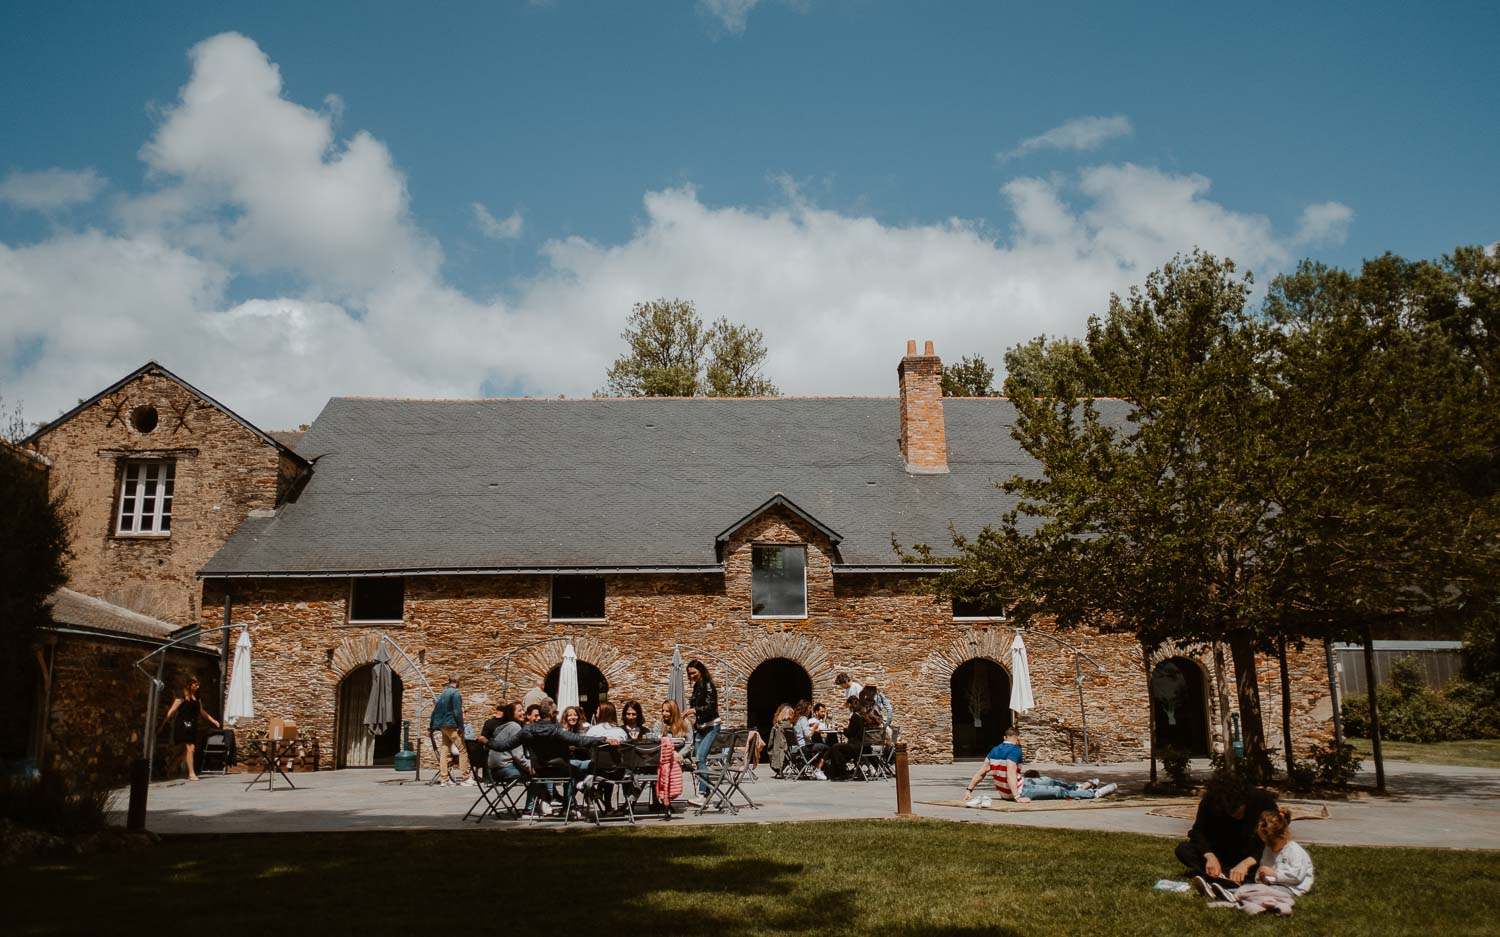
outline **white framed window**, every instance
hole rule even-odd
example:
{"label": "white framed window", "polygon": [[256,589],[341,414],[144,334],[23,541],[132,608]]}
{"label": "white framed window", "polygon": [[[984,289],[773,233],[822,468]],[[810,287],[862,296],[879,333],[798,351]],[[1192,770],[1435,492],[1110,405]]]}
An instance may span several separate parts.
{"label": "white framed window", "polygon": [[351,579],[348,623],[398,624],[404,621],[404,579],[400,577],[362,577]]}
{"label": "white framed window", "polygon": [[603,576],[579,575],[553,575],[551,581],[551,597],[549,609],[549,620],[564,622],[597,622],[606,620],[605,605],[605,581]]}
{"label": "white framed window", "polygon": [[117,536],[134,537],[170,537],[175,481],[175,460],[151,460],[128,460],[123,463],[120,497],[115,531]]}
{"label": "white framed window", "polygon": [[955,597],[952,601],[952,616],[954,621],[1007,621],[1007,605],[1001,601],[982,598],[976,599],[964,599]]}
{"label": "white framed window", "polygon": [[766,544],[752,546],[751,590],[752,594],[752,618],[807,618],[806,585],[806,547],[799,545]]}

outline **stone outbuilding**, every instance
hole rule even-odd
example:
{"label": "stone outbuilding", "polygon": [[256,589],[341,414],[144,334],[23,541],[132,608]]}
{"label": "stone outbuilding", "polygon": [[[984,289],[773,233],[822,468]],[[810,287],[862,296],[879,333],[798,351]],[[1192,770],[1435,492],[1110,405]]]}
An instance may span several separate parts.
{"label": "stone outbuilding", "polygon": [[[463,675],[468,718],[477,725],[495,702],[517,698],[536,681],[553,681],[567,642],[577,649],[585,705],[638,699],[652,712],[664,697],[673,649],[703,660],[721,685],[731,721],[766,727],[776,704],[809,697],[838,705],[833,678],[843,671],[883,689],[916,759],[938,761],[981,754],[1009,721],[1010,644],[1017,625],[1003,609],[937,601],[923,582],[942,568],[903,564],[892,542],[943,547],[955,532],[972,536],[1014,504],[996,482],[1038,469],[1011,436],[1015,408],[1002,398],[942,398],[940,359],[912,344],[897,368],[898,397],[417,400],[343,397],[331,400],[297,447],[316,467],[303,489],[273,512],[250,515],[202,570],[204,623],[229,615],[256,636],[255,685],[264,716],[290,718],[332,750],[337,766],[382,763],[396,751],[396,732],[369,745],[360,726],[373,652],[383,637],[396,651],[401,710],[421,734],[432,698],[420,681]],[[1165,648],[1148,659],[1129,636],[1054,631],[1046,622],[1031,622],[1028,642],[1037,706],[1025,719],[1025,742],[1038,758],[1081,756],[1085,717],[1094,757],[1137,758],[1148,752],[1153,695],[1162,739],[1203,755],[1222,740],[1231,684],[1210,652]],[[1323,738],[1330,712],[1321,654],[1292,654],[1294,724],[1300,739]],[[1279,724],[1279,688],[1275,660],[1260,674],[1268,728]],[[1108,419],[1125,420],[1123,402],[1099,401]]]}

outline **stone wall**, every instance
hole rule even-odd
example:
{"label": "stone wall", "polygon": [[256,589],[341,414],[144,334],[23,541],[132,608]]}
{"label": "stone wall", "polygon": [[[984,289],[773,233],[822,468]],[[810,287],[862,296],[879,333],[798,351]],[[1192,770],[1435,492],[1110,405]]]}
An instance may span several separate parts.
{"label": "stone wall", "polygon": [[[598,667],[608,680],[611,701],[641,700],[648,712],[665,697],[672,647],[682,643],[684,658],[701,657],[718,680],[728,723],[744,722],[746,680],[755,667],[772,658],[789,658],[809,672],[816,698],[837,702],[833,679],[840,670],[880,686],[896,706],[897,720],[918,762],[952,760],[951,676],[968,659],[984,656],[1009,669],[1012,624],[954,622],[949,606],[919,592],[913,576],[833,574],[833,546],[795,514],[776,508],[752,520],[726,544],[723,574],[607,576],[605,623],[548,622],[550,580],[545,576],[435,576],[407,578],[404,623],[376,628],[347,625],[347,579],[262,580],[233,582],[234,622],[252,627],[258,719],[242,728],[261,732],[269,717],[292,718],[324,746],[323,765],[334,765],[335,702],[341,677],[369,662],[382,630],[400,647],[393,660],[404,684],[403,717],[424,730],[431,702],[418,674],[438,687],[450,672],[462,675],[467,719],[477,725],[496,701],[517,698],[559,660],[570,637],[581,659]],[[1074,631],[1057,635],[1099,664],[1084,666],[1085,702],[1092,749],[1106,761],[1145,757],[1149,739],[1146,670],[1140,647],[1127,637]],[[1080,750],[1081,721],[1072,653],[1038,634],[1027,638],[1037,707],[1024,718],[1023,741],[1035,759],[1066,760]],[[808,618],[763,620],[751,618],[750,547],[757,542],[807,544]],[[1294,699],[1299,735],[1320,738],[1329,715],[1320,655],[1311,652],[1293,657]],[[1275,660],[1267,660],[1261,672],[1269,733],[1279,733]],[[205,625],[216,624],[224,583],[209,582],[205,594]],[[506,653],[536,641],[510,658],[509,687],[503,686]],[[424,771],[433,764],[430,751],[424,751]]]}
{"label": "stone wall", "polygon": [[[108,786],[127,783],[130,761],[140,756],[150,681],[133,665],[152,648],[139,642],[68,635],[44,635],[42,645],[51,667],[51,687],[47,707],[42,764],[71,775],[91,777]],[[164,676],[166,687],[161,696],[157,718],[158,732],[155,760],[157,778],[185,773],[172,762],[180,750],[171,745],[171,729],[160,730],[160,721],[191,675],[198,677],[203,708],[218,719],[221,699],[218,687],[218,657],[199,652],[169,650]],[[204,730],[212,725],[202,720]]]}
{"label": "stone wall", "polygon": [[[301,467],[220,409],[158,371],[150,371],[43,433],[35,447],[52,461],[51,482],[66,491],[73,516],[69,587],[169,622],[186,624],[198,618],[201,589],[194,576],[252,510],[272,510]],[[121,536],[115,529],[124,460],[131,458],[174,458],[176,465],[170,537]],[[137,407],[154,406],[158,423],[148,432],[139,431],[131,418]]]}

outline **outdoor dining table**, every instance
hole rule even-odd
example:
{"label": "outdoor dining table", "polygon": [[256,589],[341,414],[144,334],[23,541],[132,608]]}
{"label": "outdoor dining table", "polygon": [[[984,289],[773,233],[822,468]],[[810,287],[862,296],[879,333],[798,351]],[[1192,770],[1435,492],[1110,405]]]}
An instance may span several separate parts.
{"label": "outdoor dining table", "polygon": [[254,787],[264,776],[268,790],[274,790],[274,777],[278,773],[292,790],[297,788],[280,766],[280,759],[289,756],[295,749],[298,739],[252,738],[249,743],[265,760],[265,766],[259,774],[245,786],[247,791]]}

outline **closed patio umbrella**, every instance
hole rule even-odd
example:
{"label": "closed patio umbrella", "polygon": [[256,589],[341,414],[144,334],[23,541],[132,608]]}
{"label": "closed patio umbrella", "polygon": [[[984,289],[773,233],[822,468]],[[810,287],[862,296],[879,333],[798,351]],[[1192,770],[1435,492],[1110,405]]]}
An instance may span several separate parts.
{"label": "closed patio umbrella", "polygon": [[254,706],[252,684],[251,654],[252,646],[248,628],[243,628],[237,642],[232,665],[232,673],[224,718],[225,723],[233,727],[239,719],[254,718]]}
{"label": "closed patio umbrella", "polygon": [[1017,713],[1023,713],[1035,707],[1026,648],[1021,634],[1018,630],[1011,645],[1012,663],[1010,709]]}
{"label": "closed patio umbrella", "polygon": [[579,689],[576,651],[570,640],[565,649],[559,675],[557,704],[560,711],[569,706],[579,706]]}
{"label": "closed patio umbrella", "polygon": [[667,699],[675,703],[681,711],[686,708],[685,670],[679,646],[675,646],[670,668]]}
{"label": "closed patio umbrella", "polygon": [[392,676],[392,669],[389,662],[390,656],[386,648],[385,640],[382,638],[374,654],[374,664],[371,671],[371,688],[363,723],[371,736],[381,736],[388,730],[395,720],[393,709]]}

